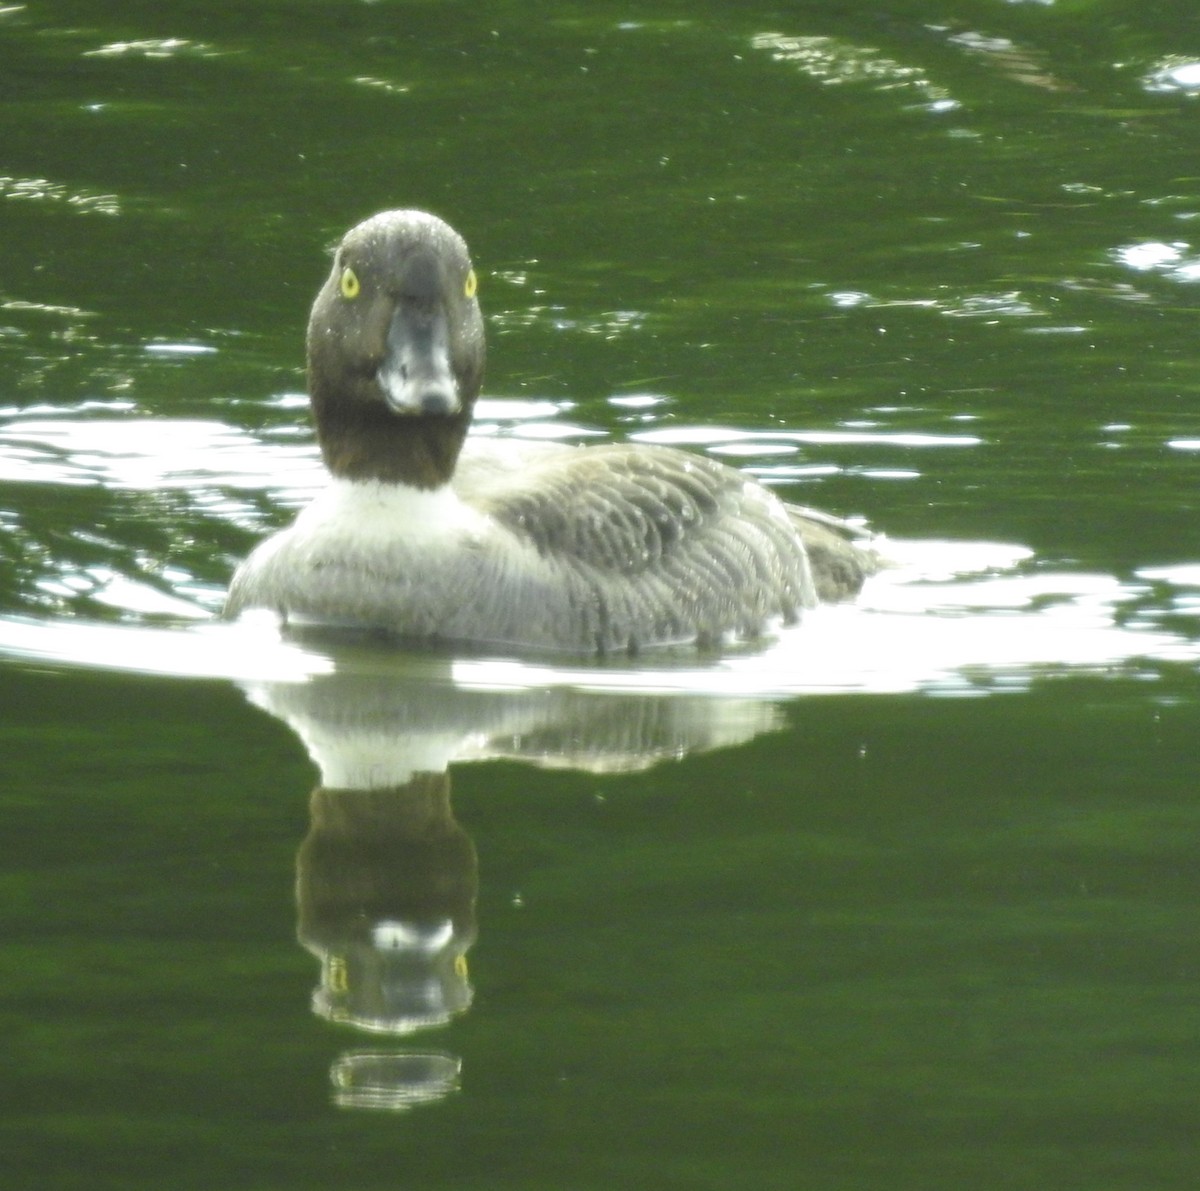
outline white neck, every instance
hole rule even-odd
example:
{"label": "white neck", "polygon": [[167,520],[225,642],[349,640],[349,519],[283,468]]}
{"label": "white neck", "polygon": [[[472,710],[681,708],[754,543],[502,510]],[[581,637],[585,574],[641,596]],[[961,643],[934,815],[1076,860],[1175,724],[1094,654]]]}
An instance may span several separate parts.
{"label": "white neck", "polygon": [[327,529],[336,526],[359,540],[366,536],[390,538],[401,536],[408,540],[433,539],[481,528],[485,522],[483,515],[462,501],[449,484],[430,490],[375,480],[352,480],[332,478],[328,487],[297,517],[297,526],[309,522],[318,523]]}

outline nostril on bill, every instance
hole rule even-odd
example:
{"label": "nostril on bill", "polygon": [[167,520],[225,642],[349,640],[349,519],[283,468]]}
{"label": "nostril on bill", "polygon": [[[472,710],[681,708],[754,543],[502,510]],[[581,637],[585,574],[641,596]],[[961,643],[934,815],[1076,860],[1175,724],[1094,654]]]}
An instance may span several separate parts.
{"label": "nostril on bill", "polygon": [[453,392],[440,387],[426,390],[419,399],[419,404],[422,412],[432,415],[446,415],[456,412],[458,408],[458,403]]}

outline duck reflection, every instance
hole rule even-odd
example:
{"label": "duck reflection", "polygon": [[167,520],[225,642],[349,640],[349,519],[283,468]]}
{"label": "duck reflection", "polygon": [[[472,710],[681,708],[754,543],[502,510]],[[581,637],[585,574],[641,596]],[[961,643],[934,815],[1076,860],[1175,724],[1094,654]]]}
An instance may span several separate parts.
{"label": "duck reflection", "polygon": [[[768,702],[707,696],[594,693],[570,687],[498,690],[473,686],[456,676],[452,663],[364,660],[361,656],[338,659],[332,672],[301,683],[261,683],[244,687],[251,700],[295,730],[320,771],[321,781],[310,797],[310,827],[297,855],[298,939],[320,962],[320,977],[311,1002],[318,1016],[378,1036],[403,1037],[447,1024],[473,1001],[466,956],[477,935],[478,855],[451,808],[451,763],[503,758],[599,772],[633,771],[696,751],[740,742],[777,726],[779,710]],[[345,1052],[333,1063],[334,1100],[345,1107],[399,1109],[441,1098],[457,1087],[461,1060],[443,1052],[375,1048]]]}
{"label": "duck reflection", "polygon": [[321,982],[313,996],[313,1008],[320,1016],[370,1032],[400,1035],[444,1024],[471,1003],[465,955],[475,937],[476,857],[474,848],[451,812],[449,774],[419,773],[403,786],[382,789],[334,790],[319,786],[310,799],[310,828],[297,857],[298,938],[321,961]]}

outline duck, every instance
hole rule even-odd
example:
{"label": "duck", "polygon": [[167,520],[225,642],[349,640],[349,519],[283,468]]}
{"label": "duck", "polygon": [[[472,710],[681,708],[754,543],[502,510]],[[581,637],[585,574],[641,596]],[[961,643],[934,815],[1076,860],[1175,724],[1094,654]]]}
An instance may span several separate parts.
{"label": "duck", "polygon": [[285,528],[263,541],[236,567],[223,608],[226,619],[256,608],[271,610],[287,630],[350,630],[407,641],[602,656],[677,646],[718,649],[766,640],[820,602],[851,599],[880,564],[870,539],[834,516],[786,503],[754,478],[711,457],[661,445],[621,442],[590,445],[468,435],[485,363],[485,333],[476,272],[465,240],[440,217],[420,210],[388,210],[350,228],[333,252],[332,269],[313,302],[306,335],[308,394],[329,485]]}

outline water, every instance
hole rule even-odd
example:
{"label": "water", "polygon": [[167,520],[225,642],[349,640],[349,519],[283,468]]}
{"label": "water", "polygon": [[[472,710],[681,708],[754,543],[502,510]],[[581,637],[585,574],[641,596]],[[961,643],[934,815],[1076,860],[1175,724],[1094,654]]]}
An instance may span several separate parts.
{"label": "water", "polygon": [[[0,7],[0,754],[8,841],[0,862],[5,1079],[0,1170],[17,1187],[468,1187],[1192,1187],[1196,1181],[1197,609],[1194,335],[1200,206],[1195,170],[1200,28],[1187,4],[898,0],[881,6],[419,4],[279,2],[252,6],[35,3]],[[267,626],[213,623],[235,560],[312,496],[322,477],[303,409],[302,330],[329,244],[361,216],[395,204],[434,208],[463,232],[476,255],[491,349],[478,433],[670,442],[742,465],[791,499],[869,520],[895,563],[852,606],[824,609],[764,654],[565,667],[509,657],[419,656],[283,642]]]}

